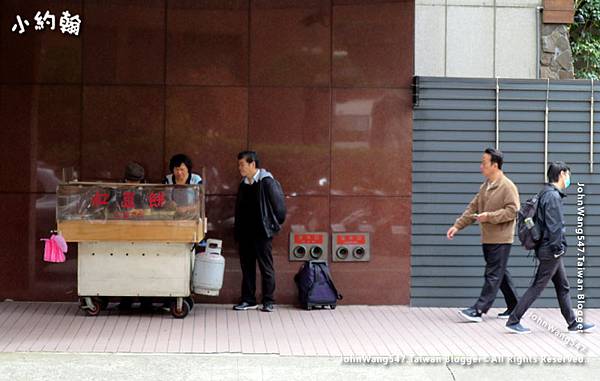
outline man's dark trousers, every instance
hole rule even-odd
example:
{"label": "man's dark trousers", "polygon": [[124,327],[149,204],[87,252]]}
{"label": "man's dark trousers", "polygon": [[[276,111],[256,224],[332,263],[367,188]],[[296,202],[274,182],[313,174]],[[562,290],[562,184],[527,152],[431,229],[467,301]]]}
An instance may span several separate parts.
{"label": "man's dark trousers", "polygon": [[576,317],[573,311],[569,291],[569,285],[562,259],[561,257],[555,259],[551,258],[541,260],[532,285],[528,289],[522,297],[514,310],[510,316],[507,325],[518,324],[527,310],[539,296],[545,288],[551,279],[554,284],[561,312],[570,327],[576,322]]}
{"label": "man's dark trousers", "polygon": [[253,237],[245,237],[241,238],[239,243],[241,268],[243,277],[242,282],[242,302],[246,302],[250,304],[256,304],[256,263],[258,262],[262,280],[262,303],[267,304],[274,303],[275,280],[275,276],[272,253],[272,238],[255,236]]}
{"label": "man's dark trousers", "polygon": [[513,310],[517,304],[517,294],[509,272],[507,266],[512,244],[483,244],[482,247],[486,264],[484,285],[479,298],[473,307],[479,312],[486,313],[492,306],[499,288],[502,291],[509,311]]}

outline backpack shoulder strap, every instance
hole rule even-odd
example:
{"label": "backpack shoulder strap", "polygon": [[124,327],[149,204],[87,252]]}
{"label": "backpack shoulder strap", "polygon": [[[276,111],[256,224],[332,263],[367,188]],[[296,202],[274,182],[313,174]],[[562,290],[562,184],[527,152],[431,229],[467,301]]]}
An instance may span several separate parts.
{"label": "backpack shoulder strap", "polygon": [[539,208],[540,202],[542,197],[547,193],[553,191],[550,189],[543,189],[537,194],[536,198],[537,197],[536,213],[537,215],[537,211]]}
{"label": "backpack shoulder strap", "polygon": [[343,299],[343,295],[338,292],[336,288],[330,275],[328,267],[326,263],[324,263],[323,266],[318,266],[322,272],[325,277],[325,279],[330,286],[334,292],[338,300],[342,300]]}
{"label": "backpack shoulder strap", "polygon": [[545,189],[540,190],[537,195],[538,199],[539,201],[543,195],[547,193],[551,192],[555,189],[547,189],[543,188]]}
{"label": "backpack shoulder strap", "polygon": [[309,270],[312,270],[312,265],[311,267],[310,262],[304,262],[301,266],[299,270],[294,276],[294,280],[297,284],[299,282],[301,273],[305,271],[308,266]]}

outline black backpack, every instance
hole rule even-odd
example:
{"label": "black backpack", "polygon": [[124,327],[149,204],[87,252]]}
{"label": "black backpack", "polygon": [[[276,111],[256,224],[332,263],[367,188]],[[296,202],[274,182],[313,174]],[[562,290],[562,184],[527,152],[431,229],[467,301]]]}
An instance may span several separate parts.
{"label": "black backpack", "polygon": [[527,250],[533,250],[537,248],[541,242],[542,236],[542,230],[539,225],[537,219],[537,213],[539,201],[546,191],[542,190],[536,195],[527,200],[521,207],[517,215],[517,234],[522,246]]}
{"label": "black backpack", "polygon": [[303,264],[294,278],[298,288],[298,293],[300,305],[305,309],[310,310],[314,307],[319,306],[323,307],[328,306],[332,309],[335,309],[338,300],[343,298],[336,288],[331,277],[328,266],[326,261],[321,261],[313,260]]}

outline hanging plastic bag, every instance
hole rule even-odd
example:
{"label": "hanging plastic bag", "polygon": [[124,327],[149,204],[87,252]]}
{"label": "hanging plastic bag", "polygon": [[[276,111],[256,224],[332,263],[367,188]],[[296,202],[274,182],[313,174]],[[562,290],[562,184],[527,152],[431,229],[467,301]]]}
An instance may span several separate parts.
{"label": "hanging plastic bag", "polygon": [[41,239],[45,242],[44,255],[44,261],[58,263],[67,261],[64,254],[67,250],[67,245],[63,237],[59,235],[53,235],[48,239]]}
{"label": "hanging plastic bag", "polygon": [[58,235],[54,234],[51,236],[51,240],[54,240],[58,245],[60,249],[63,253],[66,253],[68,251],[68,247],[66,242],[63,236],[59,234]]}

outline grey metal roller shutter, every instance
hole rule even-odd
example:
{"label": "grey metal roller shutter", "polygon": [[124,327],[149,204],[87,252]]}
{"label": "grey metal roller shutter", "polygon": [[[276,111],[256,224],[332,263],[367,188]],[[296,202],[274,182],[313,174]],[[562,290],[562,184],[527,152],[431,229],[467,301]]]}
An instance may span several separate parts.
{"label": "grey metal roller shutter", "polygon": [[[417,77],[416,85],[413,143],[413,180],[411,276],[411,304],[415,306],[471,306],[478,296],[483,282],[484,263],[478,227],[473,225],[460,232],[453,241],[448,241],[444,235],[478,190],[483,178],[479,172],[479,164],[483,149],[496,145],[496,79],[474,79]],[[577,182],[585,183],[585,241],[587,254],[584,278],[585,307],[600,307],[600,284],[600,165],[590,175],[590,101],[592,86],[591,81],[551,81],[549,94],[548,161],[563,160],[572,168],[572,185],[566,199],[566,215],[569,249],[565,262],[574,301],[577,293],[577,240],[575,232],[577,221]],[[499,147],[505,154],[504,172],[518,186],[522,203],[537,192],[544,182],[544,123],[547,81],[541,80],[515,80],[499,79]],[[524,293],[534,273],[534,261],[515,239],[509,266],[520,296]],[[534,306],[541,307],[557,307],[554,288],[551,283]],[[594,132],[600,122],[600,86],[594,86],[596,105]],[[594,133],[594,152],[600,152],[600,133]],[[503,298],[499,291],[495,306],[505,306]]]}

